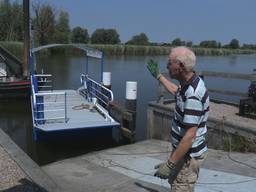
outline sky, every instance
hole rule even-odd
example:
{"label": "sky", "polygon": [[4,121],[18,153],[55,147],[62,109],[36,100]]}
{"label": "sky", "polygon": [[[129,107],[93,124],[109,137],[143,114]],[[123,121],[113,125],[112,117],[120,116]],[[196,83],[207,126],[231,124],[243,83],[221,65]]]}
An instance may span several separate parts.
{"label": "sky", "polygon": [[231,39],[236,38],[242,43],[251,43],[256,44],[256,0],[39,0],[54,5],[57,10],[66,10],[69,14],[71,27],[80,26],[86,28],[90,35],[96,28],[115,28],[118,32],[122,42],[126,42],[133,36],[142,32],[146,33],[151,42],[169,42],[178,37],[186,41],[190,40],[196,44],[203,40],[217,40],[224,44],[229,43]]}

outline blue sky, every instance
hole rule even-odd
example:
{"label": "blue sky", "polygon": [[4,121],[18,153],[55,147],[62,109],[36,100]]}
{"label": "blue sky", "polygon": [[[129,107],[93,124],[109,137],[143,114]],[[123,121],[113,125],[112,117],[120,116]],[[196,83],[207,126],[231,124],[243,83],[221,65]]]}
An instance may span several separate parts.
{"label": "blue sky", "polygon": [[227,43],[233,38],[237,38],[242,43],[256,43],[256,0],[40,0],[48,2],[53,5],[59,10],[64,10],[68,12],[70,17],[70,23],[71,27],[80,26],[87,28],[90,34],[97,28],[115,28],[120,35],[121,41],[125,42],[135,35],[141,32],[145,32],[151,41],[156,42],[171,42],[174,38],[179,37],[186,41],[191,40],[195,43],[205,40],[211,39]]}

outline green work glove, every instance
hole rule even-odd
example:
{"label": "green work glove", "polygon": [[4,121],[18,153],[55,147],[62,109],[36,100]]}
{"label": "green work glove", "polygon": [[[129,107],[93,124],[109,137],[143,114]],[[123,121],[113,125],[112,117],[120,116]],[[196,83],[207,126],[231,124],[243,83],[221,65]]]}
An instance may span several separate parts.
{"label": "green work glove", "polygon": [[150,59],[147,63],[147,67],[150,72],[154,78],[155,77],[157,79],[159,79],[161,75],[161,73],[159,71],[158,63],[152,59]]}
{"label": "green work glove", "polygon": [[175,168],[175,164],[171,162],[167,161],[168,162],[162,163],[160,164],[155,166],[155,169],[159,169],[155,172],[154,176],[160,177],[162,179],[169,179],[170,175],[173,174]]}

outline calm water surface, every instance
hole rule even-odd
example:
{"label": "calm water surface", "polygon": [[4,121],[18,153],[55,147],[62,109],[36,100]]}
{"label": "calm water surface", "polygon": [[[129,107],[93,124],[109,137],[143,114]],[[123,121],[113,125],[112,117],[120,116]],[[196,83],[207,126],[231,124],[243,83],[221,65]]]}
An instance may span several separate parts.
{"label": "calm water surface", "polygon": [[[0,101],[0,127],[5,130],[18,145],[31,156],[34,160],[40,164],[45,164],[60,159],[84,153],[88,151],[101,149],[105,147],[109,147],[113,145],[112,143],[107,143],[96,141],[93,143],[80,142],[64,143],[57,142],[47,143],[36,143],[32,141],[31,131],[32,125],[30,105],[28,100],[14,100],[10,101]],[[146,129],[146,114],[147,103],[152,100],[156,100],[157,96],[158,82],[152,78],[146,68],[146,61],[152,57],[132,56],[124,56],[120,57],[105,57],[104,71],[110,71],[112,74],[112,89],[114,93],[115,100],[120,103],[124,103],[125,93],[125,81],[138,81],[137,110],[137,122],[136,139],[141,140],[145,139]],[[53,75],[54,79],[54,89],[77,89],[80,85],[80,76],[81,72],[85,71],[85,57],[57,55],[47,57],[38,58],[38,70],[43,68],[45,73],[49,73]],[[210,71],[229,72],[250,74],[256,66],[256,55],[239,55],[237,56],[219,56],[221,57],[210,56],[198,57],[196,71],[201,71],[206,70]],[[209,88],[220,88],[229,90],[246,92],[250,82],[244,81],[233,80],[206,78],[206,83]],[[94,79],[99,80],[99,75],[100,63],[96,60],[90,59],[89,72]],[[155,58],[160,64],[161,71],[166,72],[167,56],[156,56]],[[216,94],[211,96],[222,100],[223,99],[235,102],[239,102],[239,97],[229,97]]]}

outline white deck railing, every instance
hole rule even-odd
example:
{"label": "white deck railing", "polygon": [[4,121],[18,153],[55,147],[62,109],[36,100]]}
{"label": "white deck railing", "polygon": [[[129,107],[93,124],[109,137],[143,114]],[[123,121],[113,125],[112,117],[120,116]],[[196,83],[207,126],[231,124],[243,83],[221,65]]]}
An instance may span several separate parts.
{"label": "white deck railing", "polygon": [[52,75],[50,74],[35,74],[37,75],[33,75],[37,78],[38,82],[37,80],[38,84],[38,88],[41,90],[39,91],[47,91],[51,90],[51,92],[53,88]]}
{"label": "white deck railing", "polygon": [[83,74],[81,76],[81,82],[84,86],[84,91],[86,91],[86,95],[88,96],[88,100],[92,99],[93,97],[98,99],[97,100],[98,102],[102,107],[107,108],[108,104],[114,100],[114,96],[112,91],[104,86],[104,85],[97,82],[87,76]]}
{"label": "white deck railing", "polygon": [[[31,81],[32,99],[31,97],[32,103],[32,113],[33,123],[37,125],[40,124],[44,124],[50,121],[55,120],[62,120],[67,123],[67,96],[66,92],[62,91],[62,92],[57,91],[59,92],[54,91],[48,92],[41,91],[36,93],[35,88],[35,86],[31,76]],[[59,101],[48,101],[50,102],[45,101],[46,96],[50,97],[48,96],[55,98],[59,96],[63,96],[63,100]],[[49,77],[52,75],[48,75],[45,74],[41,75],[35,75],[37,81],[38,76],[39,77]],[[53,113],[57,111],[57,115]]]}

